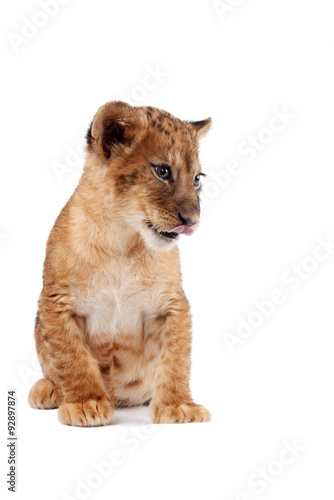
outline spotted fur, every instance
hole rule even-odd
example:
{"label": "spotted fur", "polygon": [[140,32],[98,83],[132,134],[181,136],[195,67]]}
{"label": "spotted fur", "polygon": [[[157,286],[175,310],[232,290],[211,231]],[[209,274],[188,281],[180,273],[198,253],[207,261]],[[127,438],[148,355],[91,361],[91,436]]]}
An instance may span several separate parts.
{"label": "spotted fur", "polygon": [[[194,404],[189,389],[191,338],[191,316],[188,302],[183,291],[176,237],[170,238],[171,229],[185,223],[197,228],[199,217],[199,187],[194,185],[194,177],[200,173],[198,157],[198,140],[209,130],[211,119],[190,123],[177,119],[167,112],[150,107],[133,107],[121,102],[111,102],[99,109],[87,133],[87,159],[79,185],[59,216],[50,234],[44,266],[43,289],[40,297],[35,333],[37,351],[45,378],[37,382],[30,391],[29,402],[35,408],[59,408],[59,419],[64,424],[82,426],[104,425],[112,421],[115,406],[149,404],[153,422],[162,423],[209,421],[210,415],[204,407]],[[156,166],[167,165],[173,174],[167,181],[158,177]]]}

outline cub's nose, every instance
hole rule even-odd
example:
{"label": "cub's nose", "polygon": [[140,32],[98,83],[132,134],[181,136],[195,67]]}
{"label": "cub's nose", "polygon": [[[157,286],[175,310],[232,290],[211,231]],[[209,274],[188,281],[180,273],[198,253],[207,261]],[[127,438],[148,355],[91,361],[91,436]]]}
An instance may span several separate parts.
{"label": "cub's nose", "polygon": [[185,209],[181,210],[178,215],[182,225],[190,226],[194,226],[195,225],[199,222],[198,211],[193,211],[195,210],[188,211]]}

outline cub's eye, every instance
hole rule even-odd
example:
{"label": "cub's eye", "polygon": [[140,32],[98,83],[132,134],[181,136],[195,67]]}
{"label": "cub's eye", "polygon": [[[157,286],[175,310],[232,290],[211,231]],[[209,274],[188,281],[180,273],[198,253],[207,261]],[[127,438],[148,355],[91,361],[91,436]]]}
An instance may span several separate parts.
{"label": "cub's eye", "polygon": [[195,187],[199,187],[200,185],[200,179],[201,175],[205,175],[201,173],[201,174],[196,175],[194,178],[194,185]]}
{"label": "cub's eye", "polygon": [[154,167],[155,169],[155,171],[158,177],[164,180],[166,180],[170,179],[171,175],[171,172],[170,167],[169,167],[165,165],[158,165]]}

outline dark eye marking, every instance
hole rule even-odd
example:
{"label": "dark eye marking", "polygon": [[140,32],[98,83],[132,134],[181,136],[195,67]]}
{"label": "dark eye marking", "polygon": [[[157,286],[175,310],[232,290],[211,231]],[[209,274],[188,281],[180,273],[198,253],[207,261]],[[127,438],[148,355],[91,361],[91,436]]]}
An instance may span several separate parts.
{"label": "dark eye marking", "polygon": [[164,180],[171,180],[171,169],[168,165],[164,164],[154,165],[156,164],[151,164],[151,165],[154,169],[156,175],[159,179]]}

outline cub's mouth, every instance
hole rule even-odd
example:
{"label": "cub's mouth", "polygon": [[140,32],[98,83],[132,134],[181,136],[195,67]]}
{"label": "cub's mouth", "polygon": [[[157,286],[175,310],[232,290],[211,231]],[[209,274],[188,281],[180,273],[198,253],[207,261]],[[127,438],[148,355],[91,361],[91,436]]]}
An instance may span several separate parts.
{"label": "cub's mouth", "polygon": [[174,240],[178,238],[179,234],[184,234],[189,235],[193,234],[194,230],[194,229],[190,227],[185,225],[181,225],[174,228],[169,231],[160,231],[150,222],[146,222],[147,226],[159,237],[165,239]]}

